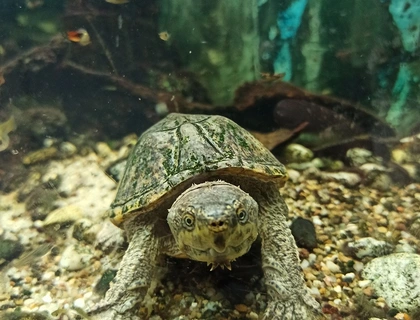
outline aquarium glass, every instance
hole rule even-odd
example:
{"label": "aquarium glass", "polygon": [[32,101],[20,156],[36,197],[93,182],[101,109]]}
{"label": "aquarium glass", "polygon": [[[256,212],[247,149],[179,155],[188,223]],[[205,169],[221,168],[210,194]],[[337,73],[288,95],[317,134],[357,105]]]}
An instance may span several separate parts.
{"label": "aquarium glass", "polygon": [[0,319],[102,319],[106,320],[257,319],[392,319],[419,320],[420,312],[420,0],[0,0]]}

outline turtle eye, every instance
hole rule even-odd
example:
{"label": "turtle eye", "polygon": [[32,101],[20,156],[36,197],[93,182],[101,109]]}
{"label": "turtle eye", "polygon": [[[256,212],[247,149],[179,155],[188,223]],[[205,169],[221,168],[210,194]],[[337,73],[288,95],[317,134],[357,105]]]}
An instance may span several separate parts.
{"label": "turtle eye", "polygon": [[242,208],[239,208],[237,211],[237,216],[240,222],[246,222],[248,218],[248,214],[247,211]]}
{"label": "turtle eye", "polygon": [[194,216],[190,214],[185,214],[183,218],[183,222],[185,227],[189,228],[193,227],[195,220]]}

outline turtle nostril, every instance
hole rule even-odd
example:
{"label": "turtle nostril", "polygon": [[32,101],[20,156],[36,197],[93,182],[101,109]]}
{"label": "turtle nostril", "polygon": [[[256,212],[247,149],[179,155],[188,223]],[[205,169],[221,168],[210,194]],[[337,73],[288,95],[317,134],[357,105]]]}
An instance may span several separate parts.
{"label": "turtle nostril", "polygon": [[227,226],[227,224],[225,220],[216,220],[218,221],[213,221],[209,223],[210,228],[214,231],[220,231],[224,230]]}

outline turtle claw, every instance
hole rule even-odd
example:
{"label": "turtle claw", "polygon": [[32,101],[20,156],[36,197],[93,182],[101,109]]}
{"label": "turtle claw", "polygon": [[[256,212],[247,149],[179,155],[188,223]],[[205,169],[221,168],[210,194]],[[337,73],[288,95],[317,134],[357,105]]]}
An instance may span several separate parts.
{"label": "turtle claw", "polygon": [[[232,271],[231,265],[231,261],[226,261],[222,263],[214,262],[207,262],[207,266],[211,265],[211,267],[210,271],[216,270],[215,269],[220,266],[224,271],[225,266],[228,270]],[[232,261],[234,261],[233,259]]]}

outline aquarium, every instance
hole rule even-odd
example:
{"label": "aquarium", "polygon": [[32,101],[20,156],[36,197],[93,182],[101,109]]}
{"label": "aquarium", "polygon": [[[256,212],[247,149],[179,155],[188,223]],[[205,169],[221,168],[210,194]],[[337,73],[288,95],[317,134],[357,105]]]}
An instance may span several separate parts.
{"label": "aquarium", "polygon": [[420,0],[211,0],[1,0],[0,5],[0,319],[185,320],[284,319],[297,320],[420,319]]}

